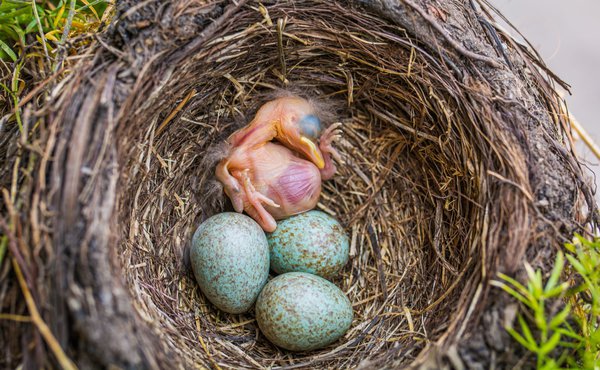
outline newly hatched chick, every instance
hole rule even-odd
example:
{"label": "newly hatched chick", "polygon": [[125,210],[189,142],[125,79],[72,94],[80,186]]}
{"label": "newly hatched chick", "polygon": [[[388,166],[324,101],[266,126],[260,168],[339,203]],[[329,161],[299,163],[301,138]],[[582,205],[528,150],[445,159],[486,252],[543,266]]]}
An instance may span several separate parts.
{"label": "newly hatched chick", "polygon": [[[336,168],[331,158],[332,156],[339,160],[339,155],[331,143],[340,136],[337,123],[322,131],[321,123],[312,106],[307,100],[293,96],[279,98],[267,103],[260,108],[255,117],[248,125],[232,134],[228,140],[230,146],[229,155],[218,164],[216,170],[216,177],[223,184],[225,192],[231,200],[235,210],[239,212],[245,211],[260,224],[265,231],[271,232],[276,229],[276,220],[307,211],[315,207],[321,191],[321,181],[329,179],[334,175]],[[276,139],[281,145],[271,142]]]}

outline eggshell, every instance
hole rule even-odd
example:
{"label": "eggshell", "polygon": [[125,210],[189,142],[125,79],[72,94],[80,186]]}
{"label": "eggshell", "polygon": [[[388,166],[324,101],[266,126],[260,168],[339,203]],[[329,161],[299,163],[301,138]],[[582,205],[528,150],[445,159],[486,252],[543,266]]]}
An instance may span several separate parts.
{"label": "eggshell", "polygon": [[270,251],[271,268],[275,273],[298,272],[306,272],[318,275],[325,278],[330,278],[336,275],[348,261],[349,255],[349,239],[344,229],[337,220],[322,212],[315,210],[293,216],[279,222],[276,230],[268,236]]}
{"label": "eggshell", "polygon": [[324,347],[340,338],[349,328],[352,322],[353,314],[351,303],[341,290],[332,283],[315,275],[299,272],[293,272],[277,276],[266,285],[258,297],[255,308],[257,322],[261,331],[271,342],[280,347],[293,351],[308,351]]}
{"label": "eggshell", "polygon": [[194,274],[202,292],[217,308],[230,313],[241,313],[250,309],[267,280],[269,271],[269,252],[267,240],[263,230],[256,222],[249,217],[236,213],[220,213],[204,221],[197,229],[193,237],[190,255]]}

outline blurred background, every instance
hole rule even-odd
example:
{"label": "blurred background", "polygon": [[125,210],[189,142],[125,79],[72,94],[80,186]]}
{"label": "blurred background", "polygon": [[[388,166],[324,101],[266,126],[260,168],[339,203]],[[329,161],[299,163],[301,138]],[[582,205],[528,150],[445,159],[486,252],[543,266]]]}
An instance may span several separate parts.
{"label": "blurred background", "polygon": [[[490,0],[530,42],[536,48],[550,68],[571,86],[571,96],[565,96],[570,111],[579,122],[588,132],[597,144],[600,143],[600,66],[600,0]],[[578,148],[583,161],[593,170],[600,182],[600,161],[580,142]],[[596,198],[600,201],[600,194],[596,194]]]}

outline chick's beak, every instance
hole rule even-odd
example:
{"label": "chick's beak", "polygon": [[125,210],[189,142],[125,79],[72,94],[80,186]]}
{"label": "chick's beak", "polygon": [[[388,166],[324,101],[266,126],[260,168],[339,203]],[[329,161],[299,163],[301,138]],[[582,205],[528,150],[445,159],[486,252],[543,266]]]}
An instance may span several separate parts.
{"label": "chick's beak", "polygon": [[323,169],[325,167],[325,163],[322,155],[320,151],[314,142],[306,137],[302,136],[300,140],[305,150],[305,152],[313,162],[319,169]]}

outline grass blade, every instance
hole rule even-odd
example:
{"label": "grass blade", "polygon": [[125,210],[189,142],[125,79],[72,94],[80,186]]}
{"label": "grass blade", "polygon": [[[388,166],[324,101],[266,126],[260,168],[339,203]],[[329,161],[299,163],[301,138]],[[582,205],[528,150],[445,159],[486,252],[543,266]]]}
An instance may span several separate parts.
{"label": "grass blade", "polygon": [[13,62],[16,62],[17,58],[17,56],[14,52],[4,41],[0,40],[0,49],[1,49],[10,57]]}
{"label": "grass blade", "polygon": [[91,11],[99,22],[100,18],[95,8],[92,6],[90,4],[87,0],[81,0]]}
{"label": "grass blade", "polygon": [[42,44],[43,48],[48,64],[50,64],[50,58],[46,44],[43,27],[39,15],[37,5],[35,1],[36,0],[32,0],[31,3],[32,8],[34,17],[38,26],[38,31],[40,36],[42,40]]}

